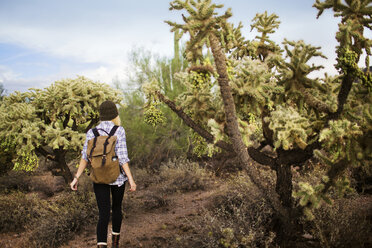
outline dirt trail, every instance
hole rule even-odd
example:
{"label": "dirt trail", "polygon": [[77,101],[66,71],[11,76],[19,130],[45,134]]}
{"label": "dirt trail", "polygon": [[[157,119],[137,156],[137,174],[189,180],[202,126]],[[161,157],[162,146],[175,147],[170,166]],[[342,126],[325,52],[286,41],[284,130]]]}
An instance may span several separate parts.
{"label": "dirt trail", "polygon": [[[174,240],[183,233],[189,231],[190,227],[187,223],[187,217],[191,217],[195,215],[199,215],[204,206],[208,203],[211,197],[218,189],[189,192],[185,193],[176,193],[168,197],[169,205],[153,210],[132,209],[128,211],[123,219],[123,224],[121,232],[121,236],[120,247],[128,247],[133,248],[142,247],[164,247],[169,239]],[[96,241],[95,226],[91,226],[78,235],[61,248],[96,247]],[[139,192],[134,193],[140,197],[148,192]],[[109,248],[111,244],[111,237],[109,233],[108,240]],[[123,201],[128,201],[128,195]],[[111,225],[108,229],[111,230]]]}

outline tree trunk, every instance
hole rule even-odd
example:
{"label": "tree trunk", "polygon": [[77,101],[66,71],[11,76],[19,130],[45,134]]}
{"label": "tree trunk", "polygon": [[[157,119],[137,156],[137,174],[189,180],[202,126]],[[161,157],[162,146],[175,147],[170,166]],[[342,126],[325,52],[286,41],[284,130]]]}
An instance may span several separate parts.
{"label": "tree trunk", "polygon": [[276,184],[276,192],[278,193],[282,206],[283,206],[289,209],[292,209],[293,205],[292,196],[293,185],[292,184],[292,177],[291,166],[285,165],[277,165],[276,168],[276,173],[277,177]]}
{"label": "tree trunk", "polygon": [[72,174],[67,164],[65,159],[66,151],[65,152],[62,148],[54,150],[54,152],[57,164],[58,167],[56,171],[52,171],[53,175],[60,176],[62,176],[67,184],[71,182],[73,178],[72,175]]}
{"label": "tree trunk", "polygon": [[301,230],[297,228],[297,221],[292,219],[292,186],[290,166],[278,166],[281,167],[277,170],[278,176],[277,182],[278,194],[284,194],[279,197],[271,187],[264,184],[265,180],[261,177],[258,169],[249,162],[249,156],[248,151],[243,142],[239,129],[235,106],[230,86],[228,81],[228,77],[226,65],[226,57],[215,34],[211,33],[209,37],[210,43],[216,66],[218,75],[218,81],[220,88],[221,94],[224,104],[226,119],[227,129],[233,148],[243,165],[248,175],[255,186],[258,192],[267,202],[277,214],[277,223],[274,231],[277,233],[277,241],[283,248],[287,245],[289,240],[296,236]]}
{"label": "tree trunk", "polygon": [[257,188],[258,191],[273,209],[278,212],[281,217],[288,218],[289,214],[281,205],[275,191],[270,188],[272,187],[265,187],[259,172],[257,168],[249,163],[249,155],[246,147],[242,139],[239,129],[235,106],[230,85],[229,84],[226,63],[226,58],[216,34],[211,33],[209,37],[211,48],[215,62],[218,75],[218,81],[220,88],[221,95],[224,105],[227,129],[233,148],[243,165],[253,183]]}

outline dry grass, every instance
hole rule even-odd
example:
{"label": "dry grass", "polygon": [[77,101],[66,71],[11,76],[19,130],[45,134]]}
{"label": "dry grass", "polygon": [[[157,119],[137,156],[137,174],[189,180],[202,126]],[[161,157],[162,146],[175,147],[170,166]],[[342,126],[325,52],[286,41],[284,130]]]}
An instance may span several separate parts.
{"label": "dry grass", "polygon": [[95,199],[93,193],[85,192],[79,193],[71,193],[62,195],[53,203],[49,203],[47,210],[42,212],[42,216],[35,222],[28,242],[34,247],[57,247],[69,240],[77,233],[81,231],[84,226],[95,223],[97,214]]}
{"label": "dry grass", "polygon": [[0,195],[0,232],[24,231],[29,224],[39,217],[41,213],[39,211],[41,203],[38,200],[35,194],[27,195],[21,192],[15,192],[5,195]]}
{"label": "dry grass", "polygon": [[160,185],[163,192],[168,194],[176,192],[186,192],[200,190],[205,190],[208,184],[211,177],[211,173],[204,169],[200,167],[198,163],[193,163],[182,159],[173,161],[169,161],[169,162],[161,165],[159,174],[161,179],[161,183]]}
{"label": "dry grass", "polygon": [[125,210],[131,211],[135,211],[139,209],[144,209],[147,211],[169,206],[170,201],[167,197],[172,194],[189,192],[199,190],[205,190],[211,179],[211,174],[204,169],[199,167],[198,163],[192,163],[182,159],[171,161],[163,163],[158,171],[152,171],[144,169],[133,168],[133,175],[139,190],[146,192],[140,195],[132,195],[128,194],[124,204]]}
{"label": "dry grass", "polygon": [[0,178],[0,188],[2,192],[0,195],[0,232],[5,234],[11,232],[22,233],[20,242],[22,247],[58,247],[63,243],[70,239],[85,226],[94,222],[97,215],[95,199],[94,195],[89,188],[90,183],[85,183],[83,179],[78,192],[65,191],[55,194],[51,186],[53,183],[52,177],[44,178],[41,180],[40,176],[33,177],[25,175],[21,173],[12,173],[7,176]]}
{"label": "dry grass", "polygon": [[336,199],[332,205],[324,205],[315,211],[315,218],[312,233],[317,239],[319,239],[323,247],[370,247],[372,244],[372,196],[355,196],[348,199]]}
{"label": "dry grass", "polygon": [[229,179],[226,188],[214,197],[202,216],[199,218],[189,220],[195,232],[189,234],[184,236],[181,241],[190,245],[198,245],[198,247],[208,247],[212,248],[219,247],[275,247],[273,242],[275,235],[271,230],[271,223],[273,212],[261,198],[256,195],[249,178],[242,173]]}

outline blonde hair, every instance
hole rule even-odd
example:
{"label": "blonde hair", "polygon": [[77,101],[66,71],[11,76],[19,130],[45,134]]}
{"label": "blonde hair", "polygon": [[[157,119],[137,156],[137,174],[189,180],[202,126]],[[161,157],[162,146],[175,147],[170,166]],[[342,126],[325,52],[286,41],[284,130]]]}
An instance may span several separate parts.
{"label": "blonde hair", "polygon": [[112,121],[115,125],[120,126],[121,126],[121,120],[119,114],[118,116],[111,120],[111,123]]}

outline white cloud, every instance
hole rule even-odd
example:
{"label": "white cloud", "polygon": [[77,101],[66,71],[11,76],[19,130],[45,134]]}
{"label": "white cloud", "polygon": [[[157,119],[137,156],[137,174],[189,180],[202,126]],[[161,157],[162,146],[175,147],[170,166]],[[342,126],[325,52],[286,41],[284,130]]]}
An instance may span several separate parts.
{"label": "white cloud", "polygon": [[52,78],[40,77],[31,78],[29,79],[21,78],[19,74],[15,73],[14,71],[7,67],[3,65],[0,65],[0,83],[2,83],[6,91],[6,93],[11,93],[14,91],[19,91],[23,92],[29,90],[27,89],[35,87],[37,88],[41,88],[46,87],[50,84],[50,79]]}
{"label": "white cloud", "polygon": [[162,50],[169,49],[169,46],[172,45],[172,35],[163,31],[162,38],[147,36],[139,31],[138,33],[134,30],[126,30],[126,33],[119,33],[119,30],[111,29],[98,29],[93,32],[85,32],[84,26],[77,29],[71,29],[67,27],[57,29],[54,27],[29,27],[14,25],[0,26],[0,42],[7,43],[13,43],[18,44],[29,49],[39,51],[54,56],[62,58],[73,58],[78,61],[87,63],[98,62],[110,64],[115,64],[124,60],[125,56],[132,47],[136,45],[149,47]]}
{"label": "white cloud", "polygon": [[[169,0],[154,0],[129,1],[72,0],[58,1],[37,0],[33,1],[20,0],[16,2],[0,2],[0,43],[17,44],[31,53],[41,53],[56,60],[61,59],[59,69],[46,76],[28,74],[26,80],[15,68],[5,67],[0,67],[0,78],[4,83],[11,82],[9,89],[19,87],[24,90],[35,85],[42,87],[62,78],[72,78],[79,74],[103,82],[110,83],[115,79],[123,80],[127,78],[127,56],[132,47],[143,47],[155,53],[171,56],[173,52],[173,36],[169,27],[163,20],[178,20],[182,17],[178,11],[168,12]],[[326,67],[318,76],[326,72],[334,74],[335,56],[334,52],[336,43],[334,37],[337,27],[337,21],[330,12],[323,14],[319,20],[315,19],[316,11],[308,7],[299,9],[298,6],[290,9],[282,8],[277,10],[279,4],[276,0],[270,1],[225,1],[226,7],[233,6],[234,22],[243,21],[246,37],[251,40],[255,33],[248,33],[252,19],[258,7],[267,9],[269,13],[277,12],[282,22],[279,29],[272,37],[276,42],[281,43],[285,37],[294,40],[302,39],[307,43],[317,46],[322,46],[322,51],[329,59],[317,59],[313,61]],[[20,58],[24,55],[17,55],[0,60],[3,65],[10,60]],[[32,61],[29,66],[36,65],[39,61]],[[292,5],[300,5],[298,1]]]}
{"label": "white cloud", "polygon": [[11,69],[6,66],[2,65],[0,65],[0,83],[4,83],[6,81],[11,80],[17,78],[17,74],[12,71]]}

